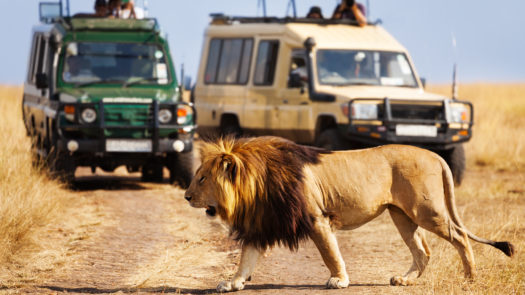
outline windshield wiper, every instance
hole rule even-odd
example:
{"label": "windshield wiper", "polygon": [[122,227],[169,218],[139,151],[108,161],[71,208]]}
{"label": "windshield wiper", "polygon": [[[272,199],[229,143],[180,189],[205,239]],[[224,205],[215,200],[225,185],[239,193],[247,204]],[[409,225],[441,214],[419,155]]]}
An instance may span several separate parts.
{"label": "windshield wiper", "polygon": [[140,84],[138,83],[146,82],[157,81],[161,78],[155,77],[151,77],[149,78],[143,78],[131,81],[130,80],[126,81],[122,84],[122,87],[125,88],[131,85]]}
{"label": "windshield wiper", "polygon": [[120,80],[95,80],[97,81],[92,81],[80,83],[76,83],[74,84],[75,88],[84,87],[96,84],[101,84],[122,83],[126,83],[126,81]]}

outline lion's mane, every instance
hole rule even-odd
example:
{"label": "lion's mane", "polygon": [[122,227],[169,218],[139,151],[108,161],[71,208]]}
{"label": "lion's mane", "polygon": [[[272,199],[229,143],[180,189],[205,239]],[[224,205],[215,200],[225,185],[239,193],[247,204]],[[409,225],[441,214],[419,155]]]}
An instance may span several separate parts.
{"label": "lion's mane", "polygon": [[318,164],[320,153],[330,153],[321,149],[299,145],[287,140],[271,137],[260,137],[258,138],[243,138],[239,139],[227,138],[210,143],[204,143],[201,148],[201,156],[204,169],[210,169],[212,174],[216,176],[216,188],[219,192],[217,212],[221,218],[230,224],[233,236],[242,243],[250,244],[258,248],[265,249],[276,244],[288,246],[291,250],[296,250],[300,241],[308,237],[313,222],[312,217],[308,212],[304,195],[303,168],[305,164]]}

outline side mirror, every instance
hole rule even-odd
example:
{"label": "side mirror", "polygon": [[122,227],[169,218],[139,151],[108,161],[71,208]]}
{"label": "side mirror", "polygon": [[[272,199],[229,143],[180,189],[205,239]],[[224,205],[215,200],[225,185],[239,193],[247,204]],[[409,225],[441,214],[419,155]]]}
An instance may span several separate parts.
{"label": "side mirror", "polygon": [[299,73],[290,73],[288,80],[288,87],[291,88],[300,88],[304,86],[303,82]]}
{"label": "side mirror", "polygon": [[46,73],[37,73],[35,79],[36,77],[36,87],[39,89],[43,89],[48,88],[48,78]]}
{"label": "side mirror", "polygon": [[426,78],[420,78],[421,83],[424,89],[425,87],[426,89]]}

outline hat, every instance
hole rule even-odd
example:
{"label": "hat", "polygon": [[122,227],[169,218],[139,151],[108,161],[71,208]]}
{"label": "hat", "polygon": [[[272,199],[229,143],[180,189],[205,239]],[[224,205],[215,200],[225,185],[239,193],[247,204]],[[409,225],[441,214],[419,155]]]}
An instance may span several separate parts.
{"label": "hat", "polygon": [[323,18],[322,12],[320,7],[318,6],[312,6],[309,11],[307,15],[308,18],[311,14],[318,14]]}
{"label": "hat", "polygon": [[95,3],[95,7],[104,6],[106,6],[107,5],[106,0],[96,0]]}

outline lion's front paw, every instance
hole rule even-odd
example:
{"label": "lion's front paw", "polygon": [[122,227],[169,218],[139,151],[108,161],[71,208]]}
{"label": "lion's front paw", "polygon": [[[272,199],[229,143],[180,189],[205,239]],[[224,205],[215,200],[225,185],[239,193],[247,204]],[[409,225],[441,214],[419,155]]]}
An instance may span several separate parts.
{"label": "lion's front paw", "polygon": [[414,281],[402,276],[395,276],[390,279],[390,284],[393,286],[407,286],[412,285],[415,283]]}
{"label": "lion's front paw", "polygon": [[218,292],[225,292],[236,291],[244,289],[244,280],[235,280],[231,281],[223,281],[218,284],[217,288],[216,288]]}
{"label": "lion's front paw", "polygon": [[332,289],[337,289],[344,288],[348,287],[349,283],[349,282],[348,278],[345,278],[331,277],[327,282],[326,284],[327,288]]}

